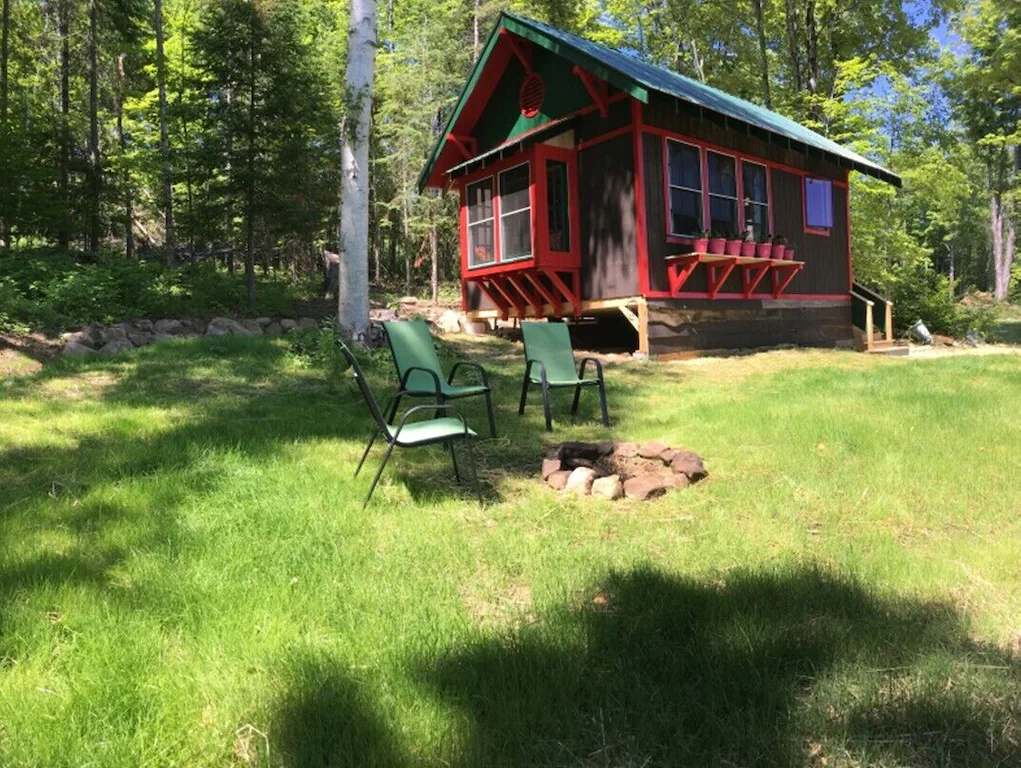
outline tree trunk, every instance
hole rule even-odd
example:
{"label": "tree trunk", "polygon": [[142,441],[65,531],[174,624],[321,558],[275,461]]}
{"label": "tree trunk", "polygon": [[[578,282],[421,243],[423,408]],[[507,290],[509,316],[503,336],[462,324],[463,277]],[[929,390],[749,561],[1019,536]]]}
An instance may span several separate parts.
{"label": "tree trunk", "polygon": [[176,265],[176,245],[174,229],[172,181],[172,172],[170,158],[169,131],[167,117],[166,80],[166,67],[164,51],[164,40],[162,10],[162,0],[155,0],[155,16],[154,20],[156,49],[156,66],[159,108],[161,160],[162,166],[162,194],[164,207],[166,260],[169,266]]}
{"label": "tree trunk", "polygon": [[71,219],[69,185],[70,147],[70,99],[69,88],[70,66],[69,39],[69,0],[59,0],[58,11],[58,33],[61,40],[60,59],[60,94],[61,104],[60,149],[58,189],[61,207],[58,217],[58,247],[63,252],[68,252],[70,245],[70,223]]}
{"label": "tree trunk", "polygon": [[818,34],[815,13],[815,0],[808,0],[805,13],[806,35],[806,64],[808,77],[806,84],[808,91],[813,94],[817,93],[820,84],[818,52]]}
{"label": "tree trunk", "polygon": [[403,202],[402,231],[403,235],[404,261],[405,274],[404,291],[404,295],[411,295],[412,289],[412,251],[410,239],[409,224],[409,209],[407,196],[405,196]]}
{"label": "tree trunk", "polygon": [[785,15],[788,51],[791,61],[794,89],[796,93],[802,90],[801,63],[798,45],[796,10],[794,6],[795,0],[785,0]]}
{"label": "tree trunk", "polygon": [[756,19],[756,30],[759,44],[761,77],[763,92],[764,104],[768,109],[772,109],[767,52],[767,41],[764,27],[763,10],[763,4],[764,0],[753,0]]}
{"label": "tree trunk", "polygon": [[100,234],[100,210],[99,201],[102,181],[100,163],[98,109],[98,37],[97,0],[89,0],[88,8],[89,26],[88,59],[89,87],[89,198],[88,202],[89,214],[88,249],[93,256],[98,255]]}
{"label": "tree trunk", "polygon": [[431,296],[432,303],[436,303],[438,299],[439,273],[438,238],[437,227],[434,220],[429,229],[429,242],[431,265],[431,276],[430,280]]}
{"label": "tree trunk", "polygon": [[[122,178],[125,211],[124,232],[126,258],[130,259],[134,257],[133,218],[133,202],[130,184],[130,176],[125,163],[125,168]],[[126,156],[126,139],[123,127],[123,113],[125,69],[124,65],[126,54],[119,54],[117,62],[117,104],[116,127],[119,146],[122,158]]]}
{"label": "tree trunk", "polygon": [[226,235],[229,251],[227,262],[228,271],[231,276],[235,275],[234,238],[234,226],[233,157],[233,85],[228,83],[226,89],[226,108],[225,123],[227,127],[226,134],[226,151],[225,178],[226,182],[225,207],[225,219]]}
{"label": "tree trunk", "polygon": [[364,342],[367,333],[369,305],[368,286],[368,232],[369,138],[376,45],[377,8],[375,0],[351,0],[346,73],[345,82],[348,101],[342,126],[342,180],[339,244],[340,252],[338,303],[338,322],[341,330],[359,342]]}
{"label": "tree trunk", "polygon": [[695,39],[691,37],[690,42],[690,46],[692,54],[692,62],[695,73],[699,81],[705,83],[706,79],[703,63],[698,52]]}
{"label": "tree trunk", "polygon": [[245,274],[249,310],[255,310],[254,253],[255,168],[255,146],[256,134],[255,119],[256,97],[256,68],[257,64],[256,41],[257,29],[256,31],[254,18],[250,23],[249,62],[250,69],[248,113],[247,118],[247,168],[246,191],[246,209],[245,213],[246,225]]}
{"label": "tree trunk", "polygon": [[8,188],[10,183],[9,172],[6,166],[9,154],[7,150],[9,137],[8,122],[8,71],[10,28],[10,7],[12,0],[3,0],[2,11],[0,18],[0,146],[4,151],[0,153],[0,250],[6,251],[9,247],[9,216],[8,207],[10,196]]}
{"label": "tree trunk", "polygon": [[480,0],[474,0],[473,21],[473,62],[478,60],[480,53]]}

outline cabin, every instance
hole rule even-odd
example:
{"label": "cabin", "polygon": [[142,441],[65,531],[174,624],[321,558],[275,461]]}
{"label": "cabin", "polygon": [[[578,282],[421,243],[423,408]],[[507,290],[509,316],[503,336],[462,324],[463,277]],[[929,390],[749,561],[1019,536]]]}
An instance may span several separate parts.
{"label": "cabin", "polygon": [[891,304],[855,283],[850,243],[848,174],[855,170],[900,187],[900,178],[870,160],[785,117],[681,75],[537,21],[506,13],[499,19],[419,178],[420,187],[455,189],[460,193],[460,278],[463,308],[472,319],[544,318],[594,322],[611,334],[624,328],[634,349],[659,357],[683,357],[714,349],[751,348],[786,344],[873,349],[892,342]]}

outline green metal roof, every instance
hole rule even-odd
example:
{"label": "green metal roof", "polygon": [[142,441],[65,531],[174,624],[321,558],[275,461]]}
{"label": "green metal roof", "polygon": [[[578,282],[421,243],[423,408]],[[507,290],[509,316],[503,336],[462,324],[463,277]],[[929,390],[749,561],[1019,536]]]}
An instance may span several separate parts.
{"label": "green metal roof", "polygon": [[876,163],[779,114],[677,73],[540,22],[504,12],[500,17],[419,180],[420,186],[424,186],[432,172],[445,143],[445,138],[455,124],[496,43],[500,29],[504,28],[579,65],[643,102],[648,103],[650,91],[683,100],[724,116],[737,130],[749,126],[766,132],[806,155],[815,154],[829,161],[861,172],[900,187],[900,178]]}

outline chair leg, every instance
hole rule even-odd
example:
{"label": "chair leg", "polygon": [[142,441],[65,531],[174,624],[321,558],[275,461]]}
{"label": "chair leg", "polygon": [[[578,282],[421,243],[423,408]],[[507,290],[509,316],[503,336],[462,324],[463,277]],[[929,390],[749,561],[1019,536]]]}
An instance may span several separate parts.
{"label": "chair leg", "polygon": [[370,440],[363,453],[354,474],[355,477],[357,477],[370,451],[379,432],[378,428],[373,430]]}
{"label": "chair leg", "polygon": [[454,441],[452,440],[445,443],[449,449],[452,461],[456,482],[460,484],[461,479],[455,451]]}
{"label": "chair leg", "polygon": [[600,402],[602,418],[602,422],[604,426],[609,426],[609,420],[605,387],[605,383],[603,378],[600,374],[598,381],[598,385],[600,398]]}
{"label": "chair leg", "polygon": [[578,409],[580,397],[582,387],[580,384],[576,386],[573,401],[571,412],[572,416],[576,415]]}
{"label": "chair leg", "polygon": [[551,404],[550,401],[550,388],[547,380],[543,376],[542,387],[542,392],[546,430],[548,432],[552,432]]}
{"label": "chair leg", "polygon": [[523,382],[518,414],[523,415],[526,403],[526,399],[530,384],[530,379],[528,373],[526,372]]}
{"label": "chair leg", "polygon": [[363,509],[366,507],[370,499],[394,448],[396,442],[390,442],[379,467],[372,481],[368,492],[363,503]]}
{"label": "chair leg", "polygon": [[485,393],[485,397],[488,414],[491,437],[494,438],[497,436],[496,429],[494,408],[493,408],[491,392],[487,389]]}

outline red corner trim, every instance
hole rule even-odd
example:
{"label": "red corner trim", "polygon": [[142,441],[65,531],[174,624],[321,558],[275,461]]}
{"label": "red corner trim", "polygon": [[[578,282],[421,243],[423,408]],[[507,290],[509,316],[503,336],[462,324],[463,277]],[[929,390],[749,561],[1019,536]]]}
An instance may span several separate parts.
{"label": "red corner trim", "polygon": [[532,72],[532,63],[530,51],[525,49],[519,42],[515,35],[505,28],[501,28],[499,33],[501,38],[509,45],[511,50],[518,59],[528,75]]}
{"label": "red corner trim", "polygon": [[575,64],[572,71],[582,82],[598,109],[603,118],[608,118],[609,100],[608,86],[606,82],[580,67]]}
{"label": "red corner trim", "polygon": [[542,283],[538,276],[530,272],[525,272],[524,276],[532,285],[539,294],[552,306],[554,317],[558,319],[562,318],[562,302],[560,297],[555,293],[548,290]]}
{"label": "red corner trim", "polygon": [[670,293],[673,294],[679,293],[700,262],[699,254],[687,254],[681,256],[668,258],[667,262],[668,268],[668,275],[670,286]]}
{"label": "red corner trim", "polygon": [[[715,298],[721,288],[734,269],[737,263],[737,257],[731,257],[729,261],[716,262],[707,264],[707,268],[709,277],[709,285],[708,292],[710,298]],[[717,272],[718,270],[723,270],[718,276]]]}
{"label": "red corner trim", "polygon": [[505,277],[518,292],[533,308],[536,318],[541,318],[544,314],[542,304],[538,297],[527,288],[519,278],[519,276],[514,274],[509,274]]}
{"label": "red corner trim", "polygon": [[[778,299],[804,265],[798,264],[778,264],[774,262],[772,272],[773,298]],[[786,269],[786,273],[781,280],[780,273]]]}
{"label": "red corner trim", "polygon": [[450,132],[447,137],[447,141],[455,146],[466,160],[470,159],[477,154],[477,143],[475,138],[471,137],[460,137]]}
{"label": "red corner trim", "polygon": [[750,298],[755,289],[759,284],[770,269],[770,264],[756,265],[751,263],[742,265],[742,291],[745,298]]}
{"label": "red corner trim", "polygon": [[572,304],[573,312],[576,316],[580,314],[581,309],[580,302],[576,292],[569,287],[567,285],[553,269],[544,269],[543,271],[550,280],[556,289]]}

